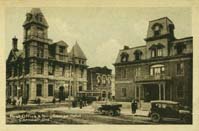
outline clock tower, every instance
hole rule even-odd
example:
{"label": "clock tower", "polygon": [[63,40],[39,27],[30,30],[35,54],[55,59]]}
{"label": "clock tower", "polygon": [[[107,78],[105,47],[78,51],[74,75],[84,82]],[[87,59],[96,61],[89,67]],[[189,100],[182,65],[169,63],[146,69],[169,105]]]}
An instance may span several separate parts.
{"label": "clock tower", "polygon": [[23,25],[24,29],[24,39],[25,41],[32,38],[36,38],[34,37],[41,39],[47,39],[48,35],[47,33],[48,25],[48,24],[43,14],[39,8],[33,8],[30,13],[27,13],[26,15],[26,19]]}

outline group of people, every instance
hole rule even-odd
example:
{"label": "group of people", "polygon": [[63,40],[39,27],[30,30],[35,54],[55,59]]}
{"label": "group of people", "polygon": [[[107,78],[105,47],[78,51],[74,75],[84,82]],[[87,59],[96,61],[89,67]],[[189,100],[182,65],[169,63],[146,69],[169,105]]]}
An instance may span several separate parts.
{"label": "group of people", "polygon": [[10,105],[22,106],[23,104],[27,104],[27,99],[26,99],[21,96],[20,96],[16,98],[10,98],[12,97],[7,98],[6,103],[7,105],[12,104]]}

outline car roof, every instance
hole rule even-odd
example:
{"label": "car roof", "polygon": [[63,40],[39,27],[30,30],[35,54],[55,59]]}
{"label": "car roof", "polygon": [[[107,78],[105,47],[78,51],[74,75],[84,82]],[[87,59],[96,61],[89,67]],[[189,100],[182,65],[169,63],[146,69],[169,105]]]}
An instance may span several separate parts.
{"label": "car roof", "polygon": [[151,101],[151,103],[161,103],[164,104],[162,103],[167,104],[179,104],[179,102],[172,101],[164,100],[153,100],[155,101]]}

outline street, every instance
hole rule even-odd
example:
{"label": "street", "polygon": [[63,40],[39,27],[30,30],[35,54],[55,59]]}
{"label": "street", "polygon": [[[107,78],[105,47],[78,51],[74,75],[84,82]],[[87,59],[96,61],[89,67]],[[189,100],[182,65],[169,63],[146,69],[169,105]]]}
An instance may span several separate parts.
{"label": "street", "polygon": [[[81,109],[78,107],[74,108],[70,108],[64,105],[60,106],[59,104],[54,106],[56,107],[46,107],[42,108],[36,105],[37,109],[24,109],[8,111],[6,113],[6,123],[9,124],[155,124],[157,123],[152,123],[151,119],[148,117],[144,116],[140,116],[134,115],[130,113],[130,110],[126,109],[122,109],[121,111],[121,115],[119,116],[110,116],[104,115],[97,113],[94,112],[94,108],[92,106],[88,106],[84,107]],[[168,121],[160,124],[179,124],[179,122],[177,121]]]}

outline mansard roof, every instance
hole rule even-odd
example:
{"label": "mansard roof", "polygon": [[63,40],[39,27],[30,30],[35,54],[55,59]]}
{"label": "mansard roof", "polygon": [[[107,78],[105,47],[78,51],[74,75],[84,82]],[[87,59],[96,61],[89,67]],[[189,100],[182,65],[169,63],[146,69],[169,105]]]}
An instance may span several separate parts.
{"label": "mansard roof", "polygon": [[87,60],[85,59],[87,59],[84,53],[77,42],[76,43],[72,48],[70,52],[70,56],[73,57],[83,59]]}
{"label": "mansard roof", "polygon": [[26,15],[26,19],[23,25],[24,26],[25,26],[30,23],[34,23],[45,26],[46,27],[48,27],[48,24],[43,14],[40,9],[41,8],[32,8],[32,10],[28,13]]}
{"label": "mansard roof", "polygon": [[[148,50],[146,45],[142,46],[135,47],[131,48],[125,48],[119,51],[119,52],[116,59],[115,64],[117,63],[121,63],[121,54],[128,54],[129,56],[128,60],[129,62],[133,62],[135,59],[135,54],[137,51],[141,51],[142,52],[141,56],[142,54],[142,60],[146,60],[147,58],[147,51],[152,48],[152,46],[156,46],[154,48],[158,47],[162,47],[165,46],[160,43],[159,43],[155,45],[153,44]],[[169,48],[170,52],[169,56],[174,56],[175,54],[174,50],[176,49],[176,45],[178,46],[182,44],[182,45],[185,49],[187,46],[186,52],[185,50],[185,54],[189,54],[192,53],[192,45],[193,37],[183,37],[185,38],[175,39],[175,40],[170,42],[170,46],[172,47]]]}
{"label": "mansard roof", "polygon": [[128,56],[128,61],[134,61],[135,59],[135,53],[139,51],[139,52],[143,52],[141,53],[140,54],[145,57],[146,55],[146,46],[144,45],[145,46],[140,46],[132,48],[124,49],[120,50],[116,59],[115,63],[120,63],[121,61],[121,55],[124,54],[128,54],[129,58]]}

